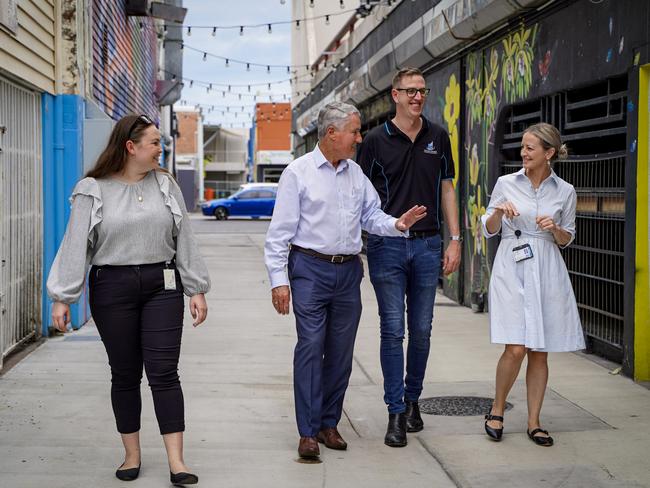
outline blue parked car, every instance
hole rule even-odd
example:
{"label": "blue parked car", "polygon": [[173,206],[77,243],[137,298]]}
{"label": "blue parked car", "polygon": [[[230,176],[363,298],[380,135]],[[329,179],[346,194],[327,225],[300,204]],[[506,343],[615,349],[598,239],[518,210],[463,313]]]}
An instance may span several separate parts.
{"label": "blue parked car", "polygon": [[218,220],[225,220],[231,216],[244,216],[256,218],[263,216],[271,216],[273,212],[276,197],[277,187],[268,187],[257,187],[245,188],[226,198],[207,201],[202,204],[202,213],[207,216],[213,216]]}

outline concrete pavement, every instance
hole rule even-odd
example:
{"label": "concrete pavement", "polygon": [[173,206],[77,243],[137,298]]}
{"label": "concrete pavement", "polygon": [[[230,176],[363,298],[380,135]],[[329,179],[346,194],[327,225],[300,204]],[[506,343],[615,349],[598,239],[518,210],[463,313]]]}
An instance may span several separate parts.
{"label": "concrete pavement", "polygon": [[[455,487],[650,487],[650,391],[578,354],[551,354],[549,387],[543,411],[543,423],[557,441],[553,448],[539,448],[527,439],[525,390],[522,374],[509,399],[514,407],[506,413],[504,441],[497,444],[486,439],[481,416],[455,417],[425,415],[425,430],[409,436],[409,445],[399,450],[382,445],[387,417],[382,395],[376,303],[369,279],[363,282],[364,311],[356,345],[354,370],[340,429],[350,446],[347,452],[332,451],[322,447],[320,464],[297,463],[297,434],[294,419],[292,385],[292,354],[295,338],[293,317],[280,317],[273,311],[262,259],[263,233],[197,234],[214,283],[208,298],[210,310],[206,323],[199,328],[185,327],[180,370],[186,402],[186,459],[205,487]],[[102,344],[92,323],[78,331],[50,339],[0,378],[0,487],[103,487],[124,486],[112,474],[123,458],[111,411],[109,372]],[[489,344],[487,316],[456,305],[439,294],[435,315],[432,348],[423,398],[447,395],[492,396],[495,370],[501,347]],[[154,417],[150,391],[143,383],[142,473],[130,486],[143,488],[170,486],[165,455]]]}

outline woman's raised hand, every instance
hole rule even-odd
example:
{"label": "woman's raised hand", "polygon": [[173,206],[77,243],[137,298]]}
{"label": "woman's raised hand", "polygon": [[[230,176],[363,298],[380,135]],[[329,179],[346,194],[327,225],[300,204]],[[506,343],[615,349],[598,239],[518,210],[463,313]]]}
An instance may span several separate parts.
{"label": "woman's raised hand", "polygon": [[520,215],[518,211],[513,203],[509,201],[503,201],[495,206],[496,210],[502,213],[506,218],[511,219]]}

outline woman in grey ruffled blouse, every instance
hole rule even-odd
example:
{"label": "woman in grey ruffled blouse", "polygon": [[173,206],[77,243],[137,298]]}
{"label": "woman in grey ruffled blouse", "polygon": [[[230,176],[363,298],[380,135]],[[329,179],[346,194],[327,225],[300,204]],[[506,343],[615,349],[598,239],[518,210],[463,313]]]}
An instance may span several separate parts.
{"label": "woman in grey ruffled blouse", "polygon": [[112,378],[111,398],[117,426],[125,448],[125,461],[115,473],[120,480],[132,480],[138,477],[141,463],[139,438],[141,406],[140,385],[144,365],[152,392],[157,419],[167,452],[172,484],[195,484],[199,479],[189,471],[183,460],[184,404],[177,370],[180,350],[184,310],[183,292],[190,297],[190,309],[196,327],[205,320],[207,313],[205,294],[210,289],[210,279],[194,238],[180,189],[171,175],[160,168],[158,163],[161,152],[160,134],[154,123],[146,116],[129,115],[121,119],[113,129],[107,146],[86,178],[79,181],[72,193],[70,218],[64,238],[50,272],[47,284],[48,294],[54,302],[52,316],[54,327],[65,333],[70,312],[69,304],[77,301],[83,289],[89,265],[90,309],[107,352]]}

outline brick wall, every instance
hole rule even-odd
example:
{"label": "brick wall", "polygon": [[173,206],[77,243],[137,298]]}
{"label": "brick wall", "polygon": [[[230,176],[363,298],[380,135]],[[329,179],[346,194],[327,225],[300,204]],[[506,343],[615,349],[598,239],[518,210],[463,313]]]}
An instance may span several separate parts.
{"label": "brick wall", "polygon": [[176,154],[195,154],[198,152],[197,143],[198,118],[199,114],[195,112],[177,112],[176,115],[178,122],[178,127],[179,135],[176,142]]}
{"label": "brick wall", "polygon": [[291,127],[291,111],[289,103],[259,103],[256,107],[256,126],[257,130],[256,139],[256,150],[260,151],[269,150],[291,150],[291,141],[290,137]]}

